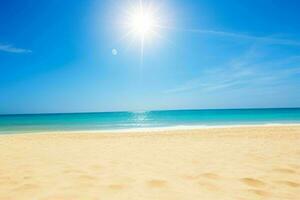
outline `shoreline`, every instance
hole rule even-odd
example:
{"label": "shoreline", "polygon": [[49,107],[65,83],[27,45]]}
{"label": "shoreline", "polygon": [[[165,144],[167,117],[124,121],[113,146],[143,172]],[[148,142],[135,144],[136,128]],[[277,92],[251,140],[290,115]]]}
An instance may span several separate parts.
{"label": "shoreline", "polygon": [[180,125],[164,127],[158,127],[136,128],[122,129],[90,130],[63,130],[59,131],[55,130],[56,131],[47,130],[39,131],[35,131],[21,132],[23,131],[1,132],[0,130],[0,138],[1,136],[10,135],[25,135],[23,134],[29,135],[33,134],[34,135],[39,134],[37,135],[44,134],[78,134],[82,133],[89,134],[89,133],[94,134],[99,133],[104,134],[115,133],[113,134],[131,133],[135,133],[152,132],[157,133],[155,132],[176,131],[202,130],[211,129],[225,129],[244,128],[248,128],[271,127],[300,127],[300,123],[269,123],[265,124],[251,124],[229,125]]}

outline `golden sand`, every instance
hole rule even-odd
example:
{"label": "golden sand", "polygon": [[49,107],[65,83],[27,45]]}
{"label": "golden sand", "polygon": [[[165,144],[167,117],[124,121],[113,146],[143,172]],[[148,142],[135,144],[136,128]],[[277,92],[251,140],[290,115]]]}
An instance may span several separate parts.
{"label": "golden sand", "polygon": [[48,134],[0,135],[0,200],[96,200],[211,200],[254,200],[258,199],[283,200],[300,200],[300,126],[275,126],[273,127],[253,127],[166,131],[157,132],[145,131],[141,133],[116,133]]}

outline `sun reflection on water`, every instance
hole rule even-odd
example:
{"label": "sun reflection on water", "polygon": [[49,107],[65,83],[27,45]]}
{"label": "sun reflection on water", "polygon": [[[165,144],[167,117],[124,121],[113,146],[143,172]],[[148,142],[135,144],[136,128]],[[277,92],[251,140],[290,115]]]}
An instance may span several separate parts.
{"label": "sun reflection on water", "polygon": [[147,123],[146,123],[149,119],[149,115],[148,117],[149,112],[145,111],[139,111],[135,112],[132,112],[133,116],[133,120],[135,124],[136,125],[141,127],[142,126],[147,126]]}

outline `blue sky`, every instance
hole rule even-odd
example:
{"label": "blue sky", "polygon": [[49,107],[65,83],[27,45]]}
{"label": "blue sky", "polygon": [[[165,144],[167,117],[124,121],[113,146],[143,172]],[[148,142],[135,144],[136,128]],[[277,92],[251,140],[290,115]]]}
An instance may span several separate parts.
{"label": "blue sky", "polygon": [[[141,66],[139,42],[121,38],[126,34],[117,22],[126,20],[123,14],[128,8],[127,4],[135,5],[137,1],[126,2],[122,1],[86,0],[66,1],[56,0],[49,1],[31,0],[0,1],[0,114],[17,113],[79,112],[169,109],[287,107],[300,107],[300,24],[299,1],[259,0],[188,0],[150,1],[160,7],[162,20],[169,28],[159,30],[161,37],[155,37],[145,43],[143,62]],[[117,49],[117,55],[112,55],[112,49]]]}

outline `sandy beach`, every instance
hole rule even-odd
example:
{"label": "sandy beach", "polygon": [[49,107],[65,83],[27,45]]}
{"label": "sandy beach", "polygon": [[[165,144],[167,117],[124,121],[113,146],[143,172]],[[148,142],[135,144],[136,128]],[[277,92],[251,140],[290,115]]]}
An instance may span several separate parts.
{"label": "sandy beach", "polygon": [[90,133],[74,134],[70,133],[58,134],[45,133],[41,134],[28,134],[0,135],[0,200],[103,200],[145,200],[218,200],[253,200],[257,199],[298,200],[300,196],[300,126],[267,126],[265,127],[250,127],[184,130],[147,131],[132,133]]}

